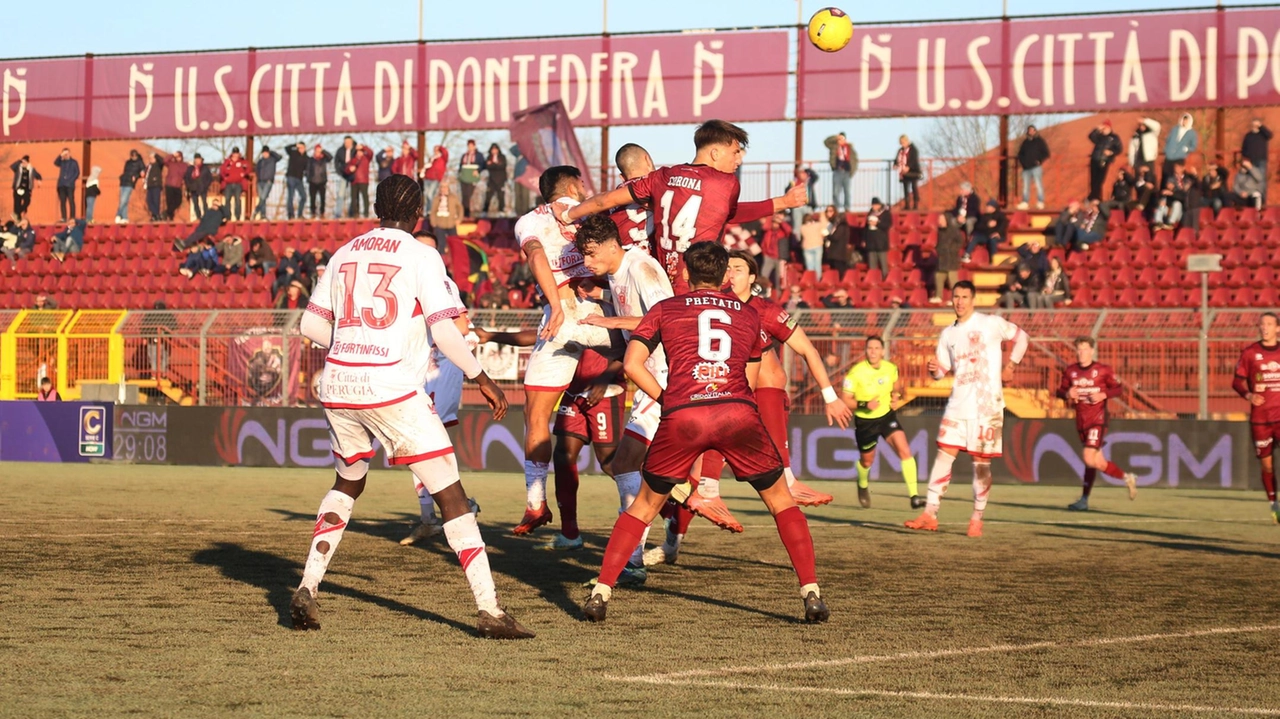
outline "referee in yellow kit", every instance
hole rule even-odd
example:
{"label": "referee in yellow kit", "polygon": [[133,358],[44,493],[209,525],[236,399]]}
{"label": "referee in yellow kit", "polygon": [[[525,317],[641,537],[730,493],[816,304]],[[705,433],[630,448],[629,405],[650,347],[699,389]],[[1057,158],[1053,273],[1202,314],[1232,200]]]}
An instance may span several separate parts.
{"label": "referee in yellow kit", "polygon": [[874,461],[879,438],[883,437],[900,458],[903,475],[910,497],[911,508],[924,507],[925,499],[918,496],[916,461],[911,454],[905,433],[898,421],[895,410],[903,397],[901,383],[896,365],[884,359],[884,341],[879,335],[871,335],[865,340],[865,358],[850,369],[844,380],[842,399],[854,411],[856,438],[860,453],[857,482],[859,501],[863,508],[870,507],[869,478],[870,469]]}

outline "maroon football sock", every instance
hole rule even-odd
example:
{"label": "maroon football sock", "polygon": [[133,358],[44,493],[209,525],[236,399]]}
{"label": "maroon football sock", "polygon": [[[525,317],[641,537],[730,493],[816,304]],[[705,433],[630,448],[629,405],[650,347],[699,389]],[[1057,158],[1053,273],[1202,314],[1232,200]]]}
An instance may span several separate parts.
{"label": "maroon football sock", "polygon": [[787,395],[784,390],[776,388],[761,388],[756,390],[755,395],[760,415],[767,432],[774,444],[781,458],[784,467],[790,467],[790,459],[787,443],[789,412]]}
{"label": "maroon football sock", "polygon": [[605,550],[598,582],[606,586],[613,587],[624,567],[641,540],[647,524],[623,511],[616,521]]}
{"label": "maroon football sock", "polygon": [[681,535],[687,534],[690,525],[695,515],[690,511],[681,506],[677,506],[675,511],[676,523],[676,534]]}
{"label": "maroon football sock", "polygon": [[1109,461],[1107,467],[1103,470],[1106,475],[1113,478],[1123,478],[1124,474],[1123,470],[1114,463]]}
{"label": "maroon football sock", "polygon": [[1095,482],[1097,473],[1097,470],[1091,467],[1087,467],[1084,473],[1082,487],[1082,494],[1085,498],[1089,496]]}
{"label": "maroon football sock", "polygon": [[794,506],[781,512],[774,517],[779,534],[793,565],[801,586],[817,583],[815,563],[815,554],[812,539],[806,517],[799,507]]}
{"label": "maroon football sock", "polygon": [[715,479],[720,479],[725,463],[723,456],[718,452],[714,450],[709,450],[702,455],[702,462],[700,472],[700,477]]}
{"label": "maroon football sock", "polygon": [[555,462],[554,483],[555,498],[560,511],[562,528],[561,533],[568,539],[577,539],[580,535],[577,519],[577,497],[579,486],[579,476],[576,462]]}
{"label": "maroon football sock", "polygon": [[1268,500],[1276,503],[1277,499],[1274,471],[1264,471],[1261,475],[1262,481]]}

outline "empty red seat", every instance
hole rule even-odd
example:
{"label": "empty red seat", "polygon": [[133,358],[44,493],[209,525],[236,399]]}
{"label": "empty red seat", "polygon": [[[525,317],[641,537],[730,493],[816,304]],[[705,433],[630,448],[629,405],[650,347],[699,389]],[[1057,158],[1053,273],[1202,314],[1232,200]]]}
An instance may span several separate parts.
{"label": "empty red seat", "polygon": [[1225,286],[1234,289],[1242,288],[1248,285],[1250,281],[1250,269],[1241,266],[1231,270],[1227,273],[1227,277],[1224,282]]}
{"label": "empty red seat", "polygon": [[1245,229],[1240,239],[1241,246],[1248,248],[1252,248],[1263,244],[1265,237],[1263,230],[1257,226],[1252,226]]}
{"label": "empty red seat", "polygon": [[1184,305],[1186,301],[1182,290],[1176,287],[1165,291],[1162,297],[1162,305],[1168,307],[1179,307]]}
{"label": "empty red seat", "polygon": [[1255,307],[1262,308],[1274,308],[1280,305],[1280,299],[1277,298],[1277,291],[1274,285],[1269,285],[1262,288],[1256,289],[1254,295]]}
{"label": "empty red seat", "polygon": [[1157,284],[1160,278],[1157,268],[1153,266],[1149,266],[1141,268],[1136,277],[1133,284],[1140,289],[1152,288]]}
{"label": "empty red seat", "polygon": [[1113,283],[1119,288],[1134,286],[1136,283],[1136,278],[1134,268],[1130,265],[1116,265],[1113,274]]}
{"label": "empty red seat", "polygon": [[[1179,286],[1181,279],[1181,273],[1177,267],[1166,267],[1160,274],[1156,282],[1156,286],[1166,290],[1172,289]],[[1155,270],[1152,266],[1150,269]]]}
{"label": "empty red seat", "polygon": [[1224,207],[1218,214],[1213,223],[1220,229],[1227,228],[1235,223],[1236,213],[1234,208]]}
{"label": "empty red seat", "polygon": [[1269,252],[1265,247],[1259,244],[1251,249],[1243,261],[1244,264],[1252,269],[1267,266],[1273,254]]}
{"label": "empty red seat", "polygon": [[1157,254],[1153,261],[1154,266],[1162,269],[1177,265],[1177,254],[1173,247],[1165,247]]}
{"label": "empty red seat", "polygon": [[1231,291],[1224,287],[1219,287],[1210,293],[1208,304],[1214,307],[1225,307],[1230,305]]}
{"label": "empty red seat", "polygon": [[1243,248],[1236,246],[1230,246],[1224,251],[1221,263],[1224,268],[1229,270],[1240,266],[1245,263],[1246,256]]}
{"label": "empty red seat", "polygon": [[1234,307],[1252,307],[1254,303],[1253,291],[1247,287],[1243,287],[1234,291],[1231,298],[1230,304]]}
{"label": "empty red seat", "polygon": [[1249,286],[1254,289],[1258,289],[1275,284],[1276,279],[1274,271],[1270,267],[1264,266],[1259,268],[1250,270]]}
{"label": "empty red seat", "polygon": [[1238,228],[1245,229],[1251,227],[1257,223],[1259,219],[1257,209],[1253,207],[1246,207],[1238,210],[1235,222]]}
{"label": "empty red seat", "polygon": [[1110,304],[1125,308],[1131,308],[1137,305],[1138,299],[1138,291],[1132,287],[1126,287],[1117,294],[1113,303]]}
{"label": "empty red seat", "polygon": [[1094,287],[1111,287],[1114,283],[1113,276],[1111,268],[1103,266],[1089,273],[1088,284]]}
{"label": "empty red seat", "polygon": [[1110,262],[1113,266],[1128,265],[1134,263],[1133,255],[1129,248],[1121,244],[1117,244],[1110,250]]}
{"label": "empty red seat", "polygon": [[1136,306],[1144,308],[1152,308],[1160,306],[1163,298],[1160,290],[1154,287],[1148,287],[1142,290],[1137,299]]}
{"label": "empty red seat", "polygon": [[1146,227],[1147,223],[1142,210],[1134,209],[1129,211],[1125,224],[1126,228],[1132,232]]}
{"label": "empty red seat", "polygon": [[1269,206],[1264,208],[1258,224],[1265,229],[1269,229],[1276,225],[1280,224],[1280,206]]}

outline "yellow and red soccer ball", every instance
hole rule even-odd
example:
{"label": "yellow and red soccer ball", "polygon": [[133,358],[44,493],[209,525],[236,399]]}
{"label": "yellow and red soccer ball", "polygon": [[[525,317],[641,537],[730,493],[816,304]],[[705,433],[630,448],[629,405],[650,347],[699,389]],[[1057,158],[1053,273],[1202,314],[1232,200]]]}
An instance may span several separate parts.
{"label": "yellow and red soccer ball", "polygon": [[842,49],[851,41],[853,33],[853,23],[850,17],[840,9],[833,7],[827,7],[817,12],[811,17],[808,27],[808,35],[811,42],[816,48],[825,52],[836,52]]}

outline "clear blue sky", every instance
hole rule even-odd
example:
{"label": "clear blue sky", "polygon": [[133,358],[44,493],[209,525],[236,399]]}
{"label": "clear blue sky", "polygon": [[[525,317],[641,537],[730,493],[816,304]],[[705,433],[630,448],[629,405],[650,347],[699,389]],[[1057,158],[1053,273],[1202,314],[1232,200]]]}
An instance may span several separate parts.
{"label": "clear blue sky", "polygon": [[[131,0],[125,4],[93,0],[74,0],[60,3],[9,2],[5,11],[6,38],[0,54],[11,57],[94,53],[112,53],[416,40],[419,3],[415,0],[378,0],[366,3],[339,0],[221,0],[214,5],[168,0]],[[558,4],[554,13],[529,0],[482,0],[478,2],[425,1],[425,38],[438,39],[591,33],[601,30],[603,16],[601,0],[569,0]],[[798,10],[794,0],[741,0],[709,2],[702,0],[613,0],[608,7],[608,27],[613,32],[795,24]],[[805,156],[825,159],[822,139],[840,129],[850,133],[863,157],[887,158],[896,148],[896,137],[904,132],[918,137],[928,133],[929,119],[889,119],[879,120],[812,122],[805,125]],[[897,20],[951,19],[1000,16],[1002,0],[970,0],[962,4],[930,0],[876,2],[844,0],[842,7],[858,23]],[[1078,0],[1050,3],[1039,0],[1007,0],[1010,15],[1098,11],[1175,9],[1213,4],[1207,0]],[[628,141],[644,144],[660,164],[684,161],[692,154],[690,126],[615,128],[610,132],[613,147]],[[758,123],[747,126],[753,136],[748,161],[788,160],[793,156],[794,130],[790,123]],[[831,1],[803,0],[804,19]]]}

